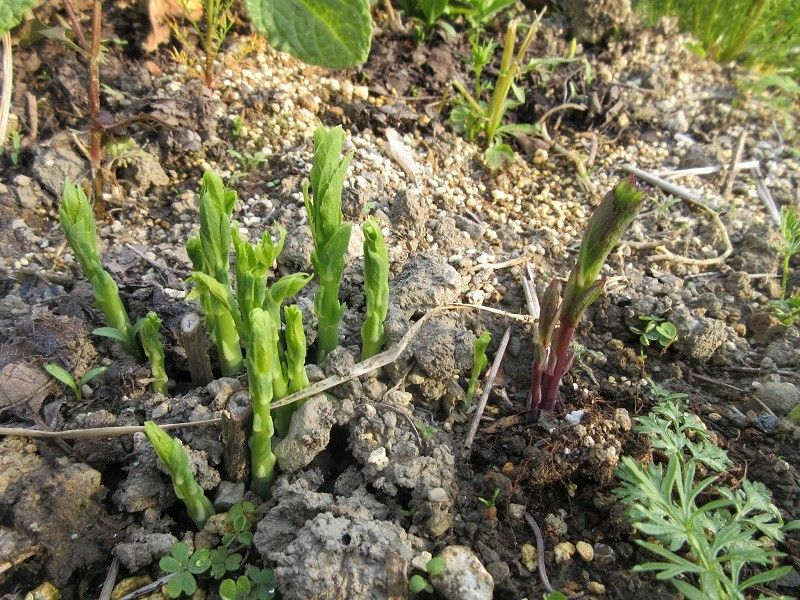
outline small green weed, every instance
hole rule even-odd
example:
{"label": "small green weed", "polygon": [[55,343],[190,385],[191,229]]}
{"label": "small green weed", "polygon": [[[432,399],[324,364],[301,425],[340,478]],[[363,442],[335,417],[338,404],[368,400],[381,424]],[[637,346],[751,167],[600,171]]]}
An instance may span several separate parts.
{"label": "small green weed", "polygon": [[[419,574],[414,574],[409,580],[409,591],[413,594],[418,594],[423,592],[432,593],[434,589],[428,578]],[[439,577],[446,567],[446,560],[442,557],[434,557],[426,563],[425,571],[430,578]]]}
{"label": "small green weed", "polygon": [[781,210],[781,216],[780,231],[782,239],[781,249],[782,263],[781,298],[785,300],[788,290],[788,280],[791,258],[800,253],[800,214],[796,208],[785,206]]}
{"label": "small green weed", "polygon": [[68,372],[57,364],[49,363],[44,365],[45,371],[53,377],[67,386],[74,394],[76,401],[80,402],[82,398],[82,387],[106,371],[108,367],[96,367],[89,370],[81,377],[77,380]]}
{"label": "small green weed", "polygon": [[649,346],[655,342],[662,348],[662,352],[666,351],[678,338],[678,331],[674,324],[657,315],[640,315],[638,319],[644,323],[643,328],[630,327],[631,332],[639,335],[639,340],[642,347],[642,353],[644,353],[644,348]]}
{"label": "small green weed", "polygon": [[500,488],[495,488],[492,494],[488,499],[483,497],[477,497],[478,501],[484,508],[488,509],[492,509],[496,507],[496,504],[501,494]]}

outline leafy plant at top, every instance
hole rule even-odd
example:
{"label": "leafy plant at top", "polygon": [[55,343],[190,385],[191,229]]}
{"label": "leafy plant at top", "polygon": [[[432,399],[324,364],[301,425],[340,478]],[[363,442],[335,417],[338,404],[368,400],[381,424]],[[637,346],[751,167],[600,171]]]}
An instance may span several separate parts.
{"label": "leafy plant at top", "polygon": [[[718,477],[712,475],[695,483],[695,476],[700,465],[717,472],[723,472],[731,464],[724,452],[711,443],[699,419],[682,411],[673,402],[656,406],[652,414],[639,420],[638,432],[648,436],[654,448],[661,450],[668,459],[667,465],[652,463],[645,469],[629,457],[623,457],[617,473],[622,485],[614,492],[628,507],[628,514],[635,528],[655,540],[636,540],[640,545],[663,560],[635,566],[635,571],[655,571],[657,579],[668,580],[689,600],[714,599],[744,599],[746,589],[777,579],[790,571],[791,567],[770,568],[742,581],[742,572],[754,566],[769,566],[778,555],[761,536],[781,541],[786,531],[800,527],[798,522],[784,524],[767,488],[762,484],[743,480],[739,489],[714,485]],[[697,501],[710,496],[716,497],[699,506]]]}
{"label": "leafy plant at top", "polygon": [[785,299],[770,301],[769,305],[777,319],[784,325],[788,327],[793,325],[800,321],[800,295],[796,294]]}
{"label": "leafy plant at top", "polygon": [[[409,591],[414,594],[424,592],[431,593],[435,590],[426,577],[419,574],[414,574],[409,580]],[[438,556],[430,559],[425,566],[425,571],[429,577],[437,577],[441,575],[446,567],[446,560],[442,557]]]}
{"label": "leafy plant at top", "polygon": [[171,478],[176,496],[185,504],[188,514],[198,528],[202,528],[207,519],[215,513],[213,506],[201,487],[195,479],[186,451],[180,441],[171,437],[166,431],[151,420],[144,423],[144,430],[158,457],[169,473]]}
{"label": "leafy plant at top", "polygon": [[473,343],[473,366],[467,389],[465,396],[464,405],[468,408],[475,395],[478,379],[483,371],[488,365],[488,359],[486,355],[486,350],[491,340],[491,332],[485,331],[482,335],[476,338]]}
{"label": "leafy plant at top", "polygon": [[188,547],[184,542],[175,542],[172,547],[170,555],[162,557],[158,563],[162,571],[173,575],[166,584],[166,591],[171,598],[177,598],[184,594],[191,596],[197,589],[197,583],[195,576],[203,573],[208,570],[210,563],[209,551],[205,549],[199,549],[190,554]]}
{"label": "leafy plant at top", "polygon": [[222,600],[270,600],[275,597],[277,584],[274,573],[271,569],[260,569],[252,565],[247,568],[245,575],[240,576],[236,580],[230,579],[226,579],[221,583],[219,592]]}
{"label": "leafy plant at top", "polygon": [[662,349],[662,352],[667,350],[678,338],[678,331],[674,324],[656,315],[640,315],[638,319],[644,322],[644,328],[629,327],[631,331],[639,335],[639,341],[643,348],[648,346],[653,342],[657,342]]}
{"label": "leafy plant at top", "polygon": [[[32,9],[38,4],[38,0],[4,0],[0,5],[0,37],[9,32],[20,23],[27,12]],[[4,141],[0,139],[0,144]]]}
{"label": "leafy plant at top", "polygon": [[[530,25],[526,34],[515,53],[519,20],[515,19],[510,22],[506,30],[499,73],[488,103],[481,98],[482,92],[492,87],[479,81],[487,62],[487,50],[491,45],[480,46],[477,41],[473,41],[473,74],[477,76],[474,96],[458,80],[454,81],[453,85],[459,94],[460,101],[451,113],[450,120],[456,129],[465,133],[471,141],[480,135],[487,147],[484,153],[484,161],[492,169],[500,168],[514,156],[513,150],[504,140],[511,136],[537,133],[538,127],[532,124],[502,124],[504,116],[508,109],[518,106],[524,102],[524,94],[521,88],[517,86],[517,80],[523,69],[523,62],[539,26],[544,11],[542,11]],[[514,99],[509,101],[509,94],[513,91]]]}
{"label": "leafy plant at top", "polygon": [[622,181],[612,190],[607,193],[590,218],[581,243],[577,261],[567,281],[562,299],[560,281],[554,278],[549,282],[540,304],[534,293],[535,304],[539,305],[538,321],[534,333],[534,371],[528,403],[528,419],[537,419],[541,410],[552,411],[555,405],[561,380],[572,364],[574,356],[570,346],[576,327],[586,309],[602,294],[604,279],[600,279],[600,273],[607,258],[635,217],[645,197],[644,192],[638,188],[635,180],[631,178]]}
{"label": "leafy plant at top", "polygon": [[259,32],[267,36],[271,44],[278,49],[289,53],[309,64],[330,68],[349,68],[365,62],[371,46],[372,26],[369,0],[245,0],[252,23]]}
{"label": "leafy plant at top", "polygon": [[61,228],[84,273],[92,285],[97,306],[102,310],[108,326],[95,330],[95,334],[112,337],[121,341],[131,356],[139,357],[140,353],[136,340],[136,335],[121,299],[117,285],[102,265],[98,245],[94,213],[86,195],[82,188],[65,179],[61,203],[59,209]]}
{"label": "leafy plant at top", "polygon": [[353,153],[341,157],[345,136],[341,126],[329,129],[322,126],[315,131],[314,140],[315,150],[310,179],[303,180],[303,197],[313,241],[312,262],[319,287],[314,298],[314,308],[318,319],[317,362],[321,364],[329,352],[339,345],[339,326],[344,308],[340,304],[338,296],[344,264],[344,256],[348,248],[351,231],[351,223],[343,223],[342,208],[342,191],[345,175]]}
{"label": "leafy plant at top", "polygon": [[363,249],[364,259],[364,287],[366,299],[366,309],[365,320],[361,330],[362,346],[361,359],[366,359],[378,353],[382,350],[385,341],[384,328],[383,324],[388,313],[389,283],[389,260],[386,245],[378,223],[370,217],[362,226],[364,237]]}
{"label": "leafy plant at top", "polygon": [[51,363],[44,364],[45,371],[72,390],[75,397],[76,401],[80,402],[82,398],[82,387],[106,371],[108,367],[96,367],[89,370],[81,377],[77,380],[67,371],[58,365]]}
{"label": "leafy plant at top", "polygon": [[439,18],[444,15],[448,8],[449,0],[401,0],[399,3],[403,11],[409,16],[421,18],[425,26],[431,28]]}
{"label": "leafy plant at top", "polygon": [[788,276],[791,258],[800,252],[800,214],[796,208],[785,206],[781,210],[781,216],[780,231],[782,238],[781,252],[783,264],[782,265],[781,299],[785,301],[788,289]]}
{"label": "leafy plant at top", "polygon": [[233,23],[232,8],[235,0],[202,0],[202,21],[190,18],[195,12],[192,0],[180,0],[181,5],[188,16],[193,28],[200,39],[205,54],[204,67],[204,79],[206,87],[213,87],[213,70],[214,63]]}

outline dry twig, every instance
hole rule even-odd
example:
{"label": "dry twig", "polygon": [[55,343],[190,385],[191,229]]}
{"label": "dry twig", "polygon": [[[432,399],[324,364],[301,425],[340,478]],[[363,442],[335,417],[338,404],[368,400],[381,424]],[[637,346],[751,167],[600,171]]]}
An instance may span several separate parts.
{"label": "dry twig", "polygon": [[[746,139],[746,132],[744,129],[738,138],[736,147],[732,156],[730,165],[729,165],[722,188],[722,192],[721,192],[723,199],[728,199],[730,195],[736,174],[740,168],[739,163],[743,152]],[[756,161],[756,167],[759,165]]]}

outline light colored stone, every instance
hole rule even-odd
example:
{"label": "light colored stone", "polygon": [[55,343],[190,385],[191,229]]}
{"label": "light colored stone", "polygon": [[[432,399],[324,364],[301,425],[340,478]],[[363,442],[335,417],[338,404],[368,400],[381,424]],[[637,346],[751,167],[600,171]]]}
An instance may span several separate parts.
{"label": "light colored stone", "polygon": [[537,570],[537,548],[531,544],[527,543],[521,547],[521,561],[525,568],[533,572]]}
{"label": "light colored stone", "polygon": [[577,552],[584,561],[589,562],[593,561],[594,555],[594,550],[592,546],[586,542],[580,540],[575,546]]}
{"label": "light colored stone", "polygon": [[438,593],[448,600],[489,600],[493,599],[494,582],[492,577],[474,553],[467,546],[448,546],[439,554],[445,561],[445,568],[440,576],[431,578],[431,582]]}
{"label": "light colored stone", "polygon": [[561,542],[554,547],[555,560],[557,564],[571,560],[576,551],[576,547],[570,542]]}
{"label": "light colored stone", "polygon": [[587,591],[591,594],[600,596],[605,594],[606,590],[605,586],[598,582],[594,581],[590,581],[587,585]]}

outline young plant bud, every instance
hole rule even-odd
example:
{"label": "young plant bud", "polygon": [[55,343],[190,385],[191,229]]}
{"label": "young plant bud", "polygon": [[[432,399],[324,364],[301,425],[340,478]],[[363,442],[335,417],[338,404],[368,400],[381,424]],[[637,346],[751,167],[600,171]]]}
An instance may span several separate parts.
{"label": "young plant bud", "polygon": [[[309,381],[305,367],[306,353],[307,349],[301,310],[295,305],[284,306],[285,338],[285,348],[286,373],[288,381],[288,393],[292,394],[309,386]],[[292,404],[279,407],[274,411],[274,419],[276,431],[283,436],[288,432],[291,417],[295,410],[301,406],[303,402],[297,402]]]}
{"label": "young plant bud", "polygon": [[364,237],[363,251],[364,255],[364,285],[366,300],[366,312],[365,321],[361,329],[362,345],[362,360],[373,356],[382,350],[385,339],[383,324],[388,313],[389,283],[389,264],[388,253],[384,239],[378,224],[374,219],[370,218],[362,226]]}
{"label": "young plant bud", "polygon": [[[198,237],[188,240],[186,249],[193,264],[194,271],[213,277],[220,285],[230,290],[229,257],[232,240],[231,233],[231,217],[237,198],[236,192],[225,187],[220,177],[212,171],[207,171],[203,177],[200,194],[200,229]],[[233,317],[220,303],[216,297],[203,292],[192,296],[198,299],[203,310],[207,327],[218,352],[222,373],[226,376],[235,376],[242,370],[243,362],[240,341]]]}
{"label": "young plant bud", "polygon": [[486,354],[486,350],[491,340],[491,332],[485,331],[482,335],[476,338],[473,343],[473,366],[464,401],[464,407],[468,409],[476,393],[478,379],[483,371],[488,365],[488,359]]}
{"label": "young plant bud", "polygon": [[120,297],[117,284],[105,270],[102,265],[97,240],[96,227],[93,210],[83,189],[66,179],[64,186],[59,212],[61,226],[67,240],[93,289],[97,306],[102,310],[108,327],[110,336],[123,342],[129,354],[139,359],[140,355],[135,334],[126,310]]}
{"label": "young plant bud", "polygon": [[563,298],[559,308],[560,285],[554,280],[548,287],[543,301],[534,349],[533,377],[528,402],[529,420],[537,420],[540,410],[550,411],[554,409],[561,380],[572,365],[574,354],[569,347],[579,320],[585,311],[601,295],[604,281],[598,278],[605,261],[635,217],[645,198],[644,192],[637,187],[635,180],[631,178],[620,183],[606,195],[591,217],[581,245],[577,262],[567,282]]}
{"label": "young plant bud", "polygon": [[173,438],[163,429],[151,420],[144,423],[145,433],[153,446],[157,455],[170,474],[176,495],[185,505],[190,517],[198,528],[202,528],[208,518],[215,513],[213,506],[201,487],[196,481],[191,469],[186,452],[181,442]]}
{"label": "young plant bud", "polygon": [[[317,349],[319,363],[323,362],[328,353],[338,346],[339,326],[343,310],[338,297],[344,263],[344,257],[348,247],[351,233],[351,225],[343,222],[341,197],[345,174],[354,153],[341,157],[345,137],[343,129],[339,126],[331,129],[320,127],[315,131],[315,151],[310,180],[303,181],[303,196],[313,240],[312,264],[320,285],[313,301],[318,321]],[[311,187],[311,196],[309,192],[309,183]]]}
{"label": "young plant bud", "polygon": [[252,335],[247,354],[247,372],[253,412],[253,421],[250,442],[251,456],[252,488],[262,499],[266,497],[274,480],[276,459],[272,449],[272,438],[274,434],[274,427],[270,409],[273,398],[273,378],[275,369],[280,369],[279,358],[275,352],[274,333],[276,325],[272,321],[268,312],[260,308],[254,308],[249,317],[252,329]]}
{"label": "young plant bud", "polygon": [[156,313],[151,311],[144,317],[138,321],[135,327],[138,333],[141,344],[150,365],[153,381],[151,385],[152,391],[159,393],[163,395],[168,395],[167,385],[168,379],[165,368],[164,359],[164,348],[159,334],[159,330],[162,322]]}

